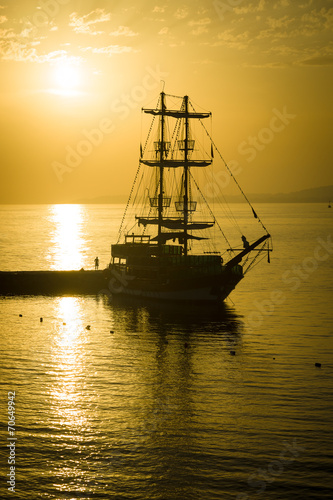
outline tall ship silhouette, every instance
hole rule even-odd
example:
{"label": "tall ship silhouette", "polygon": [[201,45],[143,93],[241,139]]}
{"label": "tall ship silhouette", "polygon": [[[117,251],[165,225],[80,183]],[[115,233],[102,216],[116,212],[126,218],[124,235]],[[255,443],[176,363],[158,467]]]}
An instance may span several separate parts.
{"label": "tall ship silhouette", "polygon": [[[243,278],[247,271],[265,255],[271,255],[270,235],[240,187],[235,177],[217,148],[206,125],[210,121],[211,112],[196,111],[188,96],[181,97],[169,95],[162,91],[155,108],[142,108],[143,114],[151,119],[146,139],[140,146],[139,164],[119,231],[118,241],[111,245],[111,260],[108,270],[108,287],[111,293],[121,296],[152,299],[162,301],[181,301],[218,303],[223,301]],[[260,223],[261,234],[251,241],[243,234],[239,233],[239,244],[230,244],[222,219],[218,219],[208,201],[208,190],[214,180],[213,174],[207,175],[214,162],[216,155],[249,204],[249,215]],[[234,217],[228,213],[228,223]]]}

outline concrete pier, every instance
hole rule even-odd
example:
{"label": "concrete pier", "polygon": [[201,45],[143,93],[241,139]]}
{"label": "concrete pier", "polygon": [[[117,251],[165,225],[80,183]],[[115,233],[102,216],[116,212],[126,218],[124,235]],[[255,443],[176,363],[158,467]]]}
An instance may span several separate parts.
{"label": "concrete pier", "polygon": [[81,271],[26,271],[8,272],[0,271],[0,295],[55,295],[78,294],[96,294],[101,290],[107,288],[107,279],[102,270],[90,271],[79,270]]}

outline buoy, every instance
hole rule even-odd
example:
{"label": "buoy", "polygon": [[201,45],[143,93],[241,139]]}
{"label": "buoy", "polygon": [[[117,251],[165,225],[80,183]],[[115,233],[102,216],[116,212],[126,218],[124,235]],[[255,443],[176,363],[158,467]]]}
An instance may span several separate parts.
{"label": "buoy", "polygon": [[86,328],[88,330],[90,330],[90,325],[87,325]]}
{"label": "buoy", "polygon": [[43,318],[41,316],[40,318],[40,322],[43,322]]}
{"label": "buoy", "polygon": [[66,325],[66,322],[63,322],[63,325]]}
{"label": "buoy", "polygon": [[231,350],[230,353],[231,355],[235,355],[237,353],[233,350]]}
{"label": "buoy", "polygon": [[113,334],[115,332],[113,330],[109,330],[111,331],[109,332]]}
{"label": "buoy", "polygon": [[22,314],[19,314],[19,317],[22,317]]}
{"label": "buoy", "polygon": [[275,357],[273,357],[273,360],[275,360]]}
{"label": "buoy", "polygon": [[321,367],[321,363],[316,362],[315,365],[316,367],[320,368]]}
{"label": "buoy", "polygon": [[189,347],[188,343],[186,342],[185,341],[184,346],[185,348]]}

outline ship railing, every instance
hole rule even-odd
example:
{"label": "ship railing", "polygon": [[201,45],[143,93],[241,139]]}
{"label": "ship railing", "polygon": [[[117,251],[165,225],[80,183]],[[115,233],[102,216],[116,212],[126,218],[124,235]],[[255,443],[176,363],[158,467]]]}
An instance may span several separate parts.
{"label": "ship railing", "polygon": [[160,152],[162,148],[163,150],[163,152],[167,154],[169,151],[171,147],[171,142],[167,141],[164,141],[163,144],[163,149],[162,146],[162,142],[160,141],[154,141],[154,148],[156,153]]}
{"label": "ship railing", "polygon": [[[164,197],[163,195],[162,204],[163,208],[169,208],[171,203],[171,197]],[[154,198],[150,198],[150,206],[154,208],[158,208],[159,206],[159,198],[157,197],[152,197]]]}
{"label": "ship railing", "polygon": [[[196,211],[197,203],[196,201],[188,201],[187,206],[187,212],[192,212]],[[176,211],[183,212],[184,212],[184,208],[185,206],[184,201],[176,201],[175,204]]]}
{"label": "ship railing", "polygon": [[130,234],[132,235],[126,235],[125,238],[125,244],[145,244],[149,245],[150,243],[150,235],[146,235],[138,234],[140,235],[134,234]]}
{"label": "ship railing", "polygon": [[[177,141],[178,145],[178,149],[181,151],[185,151],[186,147],[186,141],[184,140],[179,140]],[[188,140],[187,143],[187,150],[189,151],[193,151],[194,149],[195,144],[195,140]]]}

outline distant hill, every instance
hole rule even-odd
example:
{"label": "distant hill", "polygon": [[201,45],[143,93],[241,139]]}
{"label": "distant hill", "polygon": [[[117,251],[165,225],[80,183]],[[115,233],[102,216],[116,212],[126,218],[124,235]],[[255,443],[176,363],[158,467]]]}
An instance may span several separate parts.
{"label": "distant hill", "polygon": [[329,186],[326,186],[315,188],[308,189],[299,191],[286,193],[268,194],[253,194],[249,196],[249,199],[254,202],[293,203],[328,203],[329,201],[333,201],[333,185]]}
{"label": "distant hill", "polygon": [[[256,203],[304,203],[328,203],[330,200],[333,204],[333,185],[329,186],[326,186],[293,192],[272,194],[266,193],[264,194],[254,193],[247,195],[251,202]],[[112,196],[102,196],[94,198],[87,198],[74,201],[73,203],[86,204],[115,204],[126,203],[128,199],[128,195],[114,195]],[[244,198],[240,195],[229,197],[228,202],[243,202]]]}

